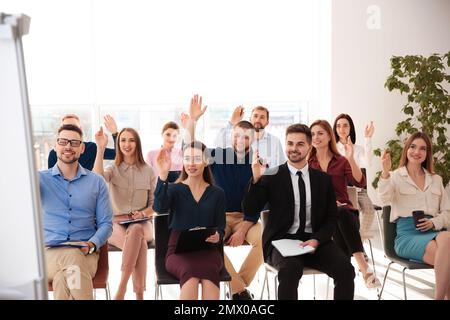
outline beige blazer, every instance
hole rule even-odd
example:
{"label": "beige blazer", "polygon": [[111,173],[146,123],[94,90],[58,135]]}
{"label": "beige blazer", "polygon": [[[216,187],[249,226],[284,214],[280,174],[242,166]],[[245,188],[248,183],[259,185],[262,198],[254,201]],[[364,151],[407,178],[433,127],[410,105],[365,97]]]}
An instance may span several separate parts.
{"label": "beige blazer", "polygon": [[425,170],[426,175],[425,180],[425,186],[423,191],[418,187],[410,177],[405,167],[401,167],[390,173],[390,177],[387,179],[380,178],[378,186],[378,193],[383,205],[391,205],[391,212],[390,221],[394,222],[400,217],[408,217],[412,216],[412,211],[417,210],[422,210],[427,214],[433,216],[432,220],[436,230],[440,230],[444,228],[450,229],[450,201],[442,183],[442,178],[436,174],[432,174]]}

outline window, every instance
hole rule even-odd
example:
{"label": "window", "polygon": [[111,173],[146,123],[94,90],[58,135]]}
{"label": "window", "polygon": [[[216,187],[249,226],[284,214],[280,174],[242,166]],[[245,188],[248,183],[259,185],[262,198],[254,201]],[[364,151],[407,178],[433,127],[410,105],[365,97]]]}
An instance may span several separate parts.
{"label": "window", "polygon": [[325,8],[329,8],[331,0],[238,0],[220,1],[214,0],[168,1],[124,0],[42,0],[38,2],[31,0],[2,0],[2,12],[22,12],[31,16],[30,33],[23,39],[29,92],[36,142],[35,146],[40,169],[46,167],[46,156],[53,143],[53,136],[64,113],[75,113],[81,115],[86,139],[91,140],[101,121],[103,114],[109,113],[115,116],[120,127],[131,126],[139,130],[143,141],[144,151],[159,147],[161,139],[160,130],[165,121],[179,120],[180,111],[187,111],[190,97],[196,93],[202,94],[209,108],[199,126],[199,138],[210,146],[220,126],[225,125],[234,107],[242,104],[249,110],[254,105],[261,104],[269,108],[271,115],[269,131],[283,139],[285,126],[297,121],[308,122],[311,111],[329,107],[324,96],[329,94],[321,85],[329,80],[323,78],[323,66],[328,64],[323,44],[329,40],[324,21],[329,23]]}

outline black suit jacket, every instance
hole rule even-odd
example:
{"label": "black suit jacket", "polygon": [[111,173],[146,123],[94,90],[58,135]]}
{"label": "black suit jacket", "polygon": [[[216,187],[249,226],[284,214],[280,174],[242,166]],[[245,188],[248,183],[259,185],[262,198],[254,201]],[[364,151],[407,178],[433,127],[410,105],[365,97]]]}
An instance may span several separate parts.
{"label": "black suit jacket", "polygon": [[[247,191],[243,201],[243,208],[247,215],[252,216],[259,216],[260,212],[266,203],[269,205],[270,211],[262,236],[264,258],[266,262],[273,248],[271,241],[284,238],[294,221],[294,214],[298,214],[295,210],[293,187],[289,169],[286,163],[276,168],[270,170],[276,174],[266,174],[255,184],[250,181]],[[311,238],[319,241],[319,246],[331,240],[336,228],[337,222],[337,208],[335,194],[331,178],[328,174],[310,167],[309,172],[311,191],[311,222],[313,233]]]}

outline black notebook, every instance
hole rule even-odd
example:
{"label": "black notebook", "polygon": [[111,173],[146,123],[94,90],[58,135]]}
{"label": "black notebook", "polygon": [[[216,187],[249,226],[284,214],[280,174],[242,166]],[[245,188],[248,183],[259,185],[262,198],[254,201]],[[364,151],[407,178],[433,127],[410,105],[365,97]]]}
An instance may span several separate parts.
{"label": "black notebook", "polygon": [[213,248],[216,244],[205,241],[208,237],[212,235],[217,231],[217,227],[199,227],[191,229],[182,231],[179,236],[176,246],[175,253],[180,253],[205,249]]}
{"label": "black notebook", "polygon": [[126,220],[118,222],[120,225],[124,225],[129,224],[136,223],[149,220],[152,218],[150,217],[144,217],[146,218],[132,219]]}

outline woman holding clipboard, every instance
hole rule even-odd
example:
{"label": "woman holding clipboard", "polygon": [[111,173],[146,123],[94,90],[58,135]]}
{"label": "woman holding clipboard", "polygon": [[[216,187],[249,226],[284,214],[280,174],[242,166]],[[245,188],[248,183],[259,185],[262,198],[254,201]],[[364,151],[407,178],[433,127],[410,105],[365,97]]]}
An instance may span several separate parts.
{"label": "woman holding clipboard", "polygon": [[[183,169],[179,178],[174,184],[169,184],[167,179],[171,163],[170,157],[164,150],[160,151],[157,157],[157,164],[159,176],[155,192],[154,210],[158,212],[170,212],[170,234],[166,259],[166,270],[180,280],[180,300],[189,300],[198,299],[198,290],[200,283],[202,286],[202,300],[219,300],[220,291],[219,286],[220,272],[223,267],[223,256],[218,246],[213,244],[219,244],[223,240],[225,224],[225,194],[223,190],[213,185],[212,174],[208,166],[208,162],[205,154],[206,146],[197,140],[183,147]],[[183,231],[204,227],[216,228],[215,232],[204,240],[211,244],[208,248],[203,247],[193,251],[179,252],[178,240]]]}
{"label": "woman holding clipboard", "polygon": [[153,214],[153,194],[155,189],[156,177],[151,167],[145,163],[142,153],[140,137],[133,128],[125,128],[121,130],[117,138],[115,163],[103,171],[103,156],[107,143],[107,138],[101,127],[95,136],[97,147],[97,154],[93,171],[103,176],[108,184],[114,214],[113,232],[108,242],[122,250],[121,282],[114,299],[120,300],[124,299],[129,278],[133,277],[133,286],[137,301],[143,299],[146,285],[147,259],[147,242],[153,239],[151,220],[145,220]]}

